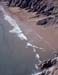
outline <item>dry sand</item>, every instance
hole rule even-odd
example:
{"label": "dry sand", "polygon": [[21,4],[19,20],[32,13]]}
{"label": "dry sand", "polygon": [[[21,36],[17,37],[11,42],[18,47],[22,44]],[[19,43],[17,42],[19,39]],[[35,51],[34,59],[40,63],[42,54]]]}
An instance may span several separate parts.
{"label": "dry sand", "polygon": [[25,34],[28,38],[30,42],[36,45],[41,47],[42,48],[52,50],[58,50],[58,26],[57,25],[53,25],[49,24],[51,25],[44,27],[46,26],[36,25],[36,22],[40,19],[47,17],[42,15],[40,17],[34,18],[33,18],[35,15],[35,13],[29,12],[26,11],[28,10],[21,9],[17,7],[10,7],[9,9],[12,14],[14,14],[14,15],[16,18],[16,20],[17,18],[20,23],[21,21],[21,27],[23,30]]}

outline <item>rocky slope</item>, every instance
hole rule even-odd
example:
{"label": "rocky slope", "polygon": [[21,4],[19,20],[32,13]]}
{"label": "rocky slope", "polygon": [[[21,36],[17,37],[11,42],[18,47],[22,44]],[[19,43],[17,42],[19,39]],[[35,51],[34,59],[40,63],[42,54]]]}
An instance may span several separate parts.
{"label": "rocky slope", "polygon": [[45,15],[43,16],[47,16],[45,18],[38,21],[37,24],[38,25],[47,25],[48,24],[49,25],[51,21],[53,25],[54,24],[56,24],[54,23],[58,24],[58,0],[14,0],[16,1],[12,0],[9,0],[8,2],[8,6],[16,6],[26,10],[28,10],[28,12],[36,12],[36,17],[39,17],[40,14]]}

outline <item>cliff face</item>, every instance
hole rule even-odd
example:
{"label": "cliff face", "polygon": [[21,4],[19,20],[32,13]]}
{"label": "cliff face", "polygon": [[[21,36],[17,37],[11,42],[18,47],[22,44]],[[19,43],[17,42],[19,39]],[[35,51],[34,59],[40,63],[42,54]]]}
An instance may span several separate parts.
{"label": "cliff face", "polygon": [[[58,0],[9,0],[8,6],[15,6],[28,10],[28,12],[36,12],[37,17],[40,13],[41,14],[47,16],[48,18],[38,22],[37,24],[43,25],[47,23],[47,21],[51,21],[49,20],[54,21],[55,21],[56,18],[56,22],[58,18]],[[51,17],[49,17],[49,16],[53,16]],[[41,24],[41,22],[42,22],[42,23]],[[58,22],[57,22],[57,23],[58,23]]]}
{"label": "cliff face", "polygon": [[[8,4],[9,6],[18,6],[22,8],[26,8],[26,7],[29,7],[31,10],[30,11],[37,11],[39,14],[40,12],[45,13],[48,15],[51,13],[51,11],[53,11],[53,8],[55,10],[55,8],[57,8],[58,7],[58,1],[57,0],[9,0],[9,4]],[[46,13],[49,12],[49,14]],[[50,12],[49,12],[50,11]]]}

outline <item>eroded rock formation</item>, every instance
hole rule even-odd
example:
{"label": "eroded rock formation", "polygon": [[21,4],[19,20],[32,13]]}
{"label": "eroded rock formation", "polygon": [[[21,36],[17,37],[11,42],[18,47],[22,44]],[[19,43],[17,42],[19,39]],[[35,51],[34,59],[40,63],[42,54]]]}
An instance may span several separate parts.
{"label": "eroded rock formation", "polygon": [[[38,14],[43,14],[43,15],[46,15],[47,17],[46,19],[42,19],[42,20],[37,22],[37,25],[46,25],[48,22],[50,23],[50,21],[53,22],[53,25],[54,23],[58,23],[57,21],[58,21],[58,0],[10,0],[8,1],[9,3],[8,3],[8,6],[16,6],[21,8],[23,8],[29,11],[28,12],[36,12],[36,15],[38,15]],[[52,15],[53,17],[52,19],[51,18],[48,18],[48,16]],[[57,16],[57,17],[56,17]],[[56,18],[57,18],[57,19]]]}

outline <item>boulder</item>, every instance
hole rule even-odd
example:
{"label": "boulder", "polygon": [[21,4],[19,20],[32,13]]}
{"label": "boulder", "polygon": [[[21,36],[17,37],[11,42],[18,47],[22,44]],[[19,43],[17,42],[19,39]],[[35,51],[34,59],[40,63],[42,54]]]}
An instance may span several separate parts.
{"label": "boulder", "polygon": [[48,23],[47,19],[41,19],[43,20],[39,20],[37,23],[37,25],[46,25]]}

